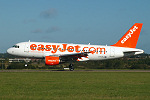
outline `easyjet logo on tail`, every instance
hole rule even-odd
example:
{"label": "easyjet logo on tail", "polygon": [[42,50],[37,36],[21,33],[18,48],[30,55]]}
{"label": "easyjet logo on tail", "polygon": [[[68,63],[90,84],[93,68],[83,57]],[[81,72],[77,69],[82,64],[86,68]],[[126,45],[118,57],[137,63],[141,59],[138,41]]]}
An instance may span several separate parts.
{"label": "easyjet logo on tail", "polygon": [[133,36],[131,35],[135,33],[134,32],[139,28],[136,26],[134,26],[134,28],[129,30],[129,33],[125,36],[126,37],[122,39],[121,42],[123,44],[130,38]]}

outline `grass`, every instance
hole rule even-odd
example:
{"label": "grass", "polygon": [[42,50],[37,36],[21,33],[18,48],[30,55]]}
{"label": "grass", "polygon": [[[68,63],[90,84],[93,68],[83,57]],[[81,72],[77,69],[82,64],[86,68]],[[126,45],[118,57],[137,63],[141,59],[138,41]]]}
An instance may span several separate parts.
{"label": "grass", "polygon": [[103,99],[108,100],[112,99],[117,100],[149,100],[150,98],[150,73],[148,72],[71,72],[67,71],[69,72],[1,72],[0,75],[0,100],[84,100]]}

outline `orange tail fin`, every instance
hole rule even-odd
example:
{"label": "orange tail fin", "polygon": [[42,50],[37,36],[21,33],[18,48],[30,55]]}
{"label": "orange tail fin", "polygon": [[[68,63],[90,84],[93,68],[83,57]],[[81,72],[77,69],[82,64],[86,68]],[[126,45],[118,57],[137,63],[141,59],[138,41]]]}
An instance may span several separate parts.
{"label": "orange tail fin", "polygon": [[136,48],[136,46],[140,33],[141,29],[143,24],[141,23],[135,23],[126,33],[116,44],[110,46],[124,47],[132,48]]}

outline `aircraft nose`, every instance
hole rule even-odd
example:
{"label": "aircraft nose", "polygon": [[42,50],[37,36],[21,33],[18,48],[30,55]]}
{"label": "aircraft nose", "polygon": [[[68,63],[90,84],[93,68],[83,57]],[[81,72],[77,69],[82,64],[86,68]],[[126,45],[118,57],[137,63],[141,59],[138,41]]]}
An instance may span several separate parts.
{"label": "aircraft nose", "polygon": [[7,49],[7,53],[10,53],[10,49]]}
{"label": "aircraft nose", "polygon": [[7,51],[8,54],[12,54],[12,49],[10,47]]}

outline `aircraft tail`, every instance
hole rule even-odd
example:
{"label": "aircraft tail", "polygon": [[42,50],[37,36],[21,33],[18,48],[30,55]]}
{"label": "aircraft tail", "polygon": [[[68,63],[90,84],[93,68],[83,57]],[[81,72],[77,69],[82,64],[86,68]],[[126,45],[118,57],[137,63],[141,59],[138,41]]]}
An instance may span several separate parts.
{"label": "aircraft tail", "polygon": [[137,43],[140,33],[141,29],[143,24],[141,23],[135,23],[125,34],[116,44],[110,46],[124,47],[132,48],[136,48]]}

